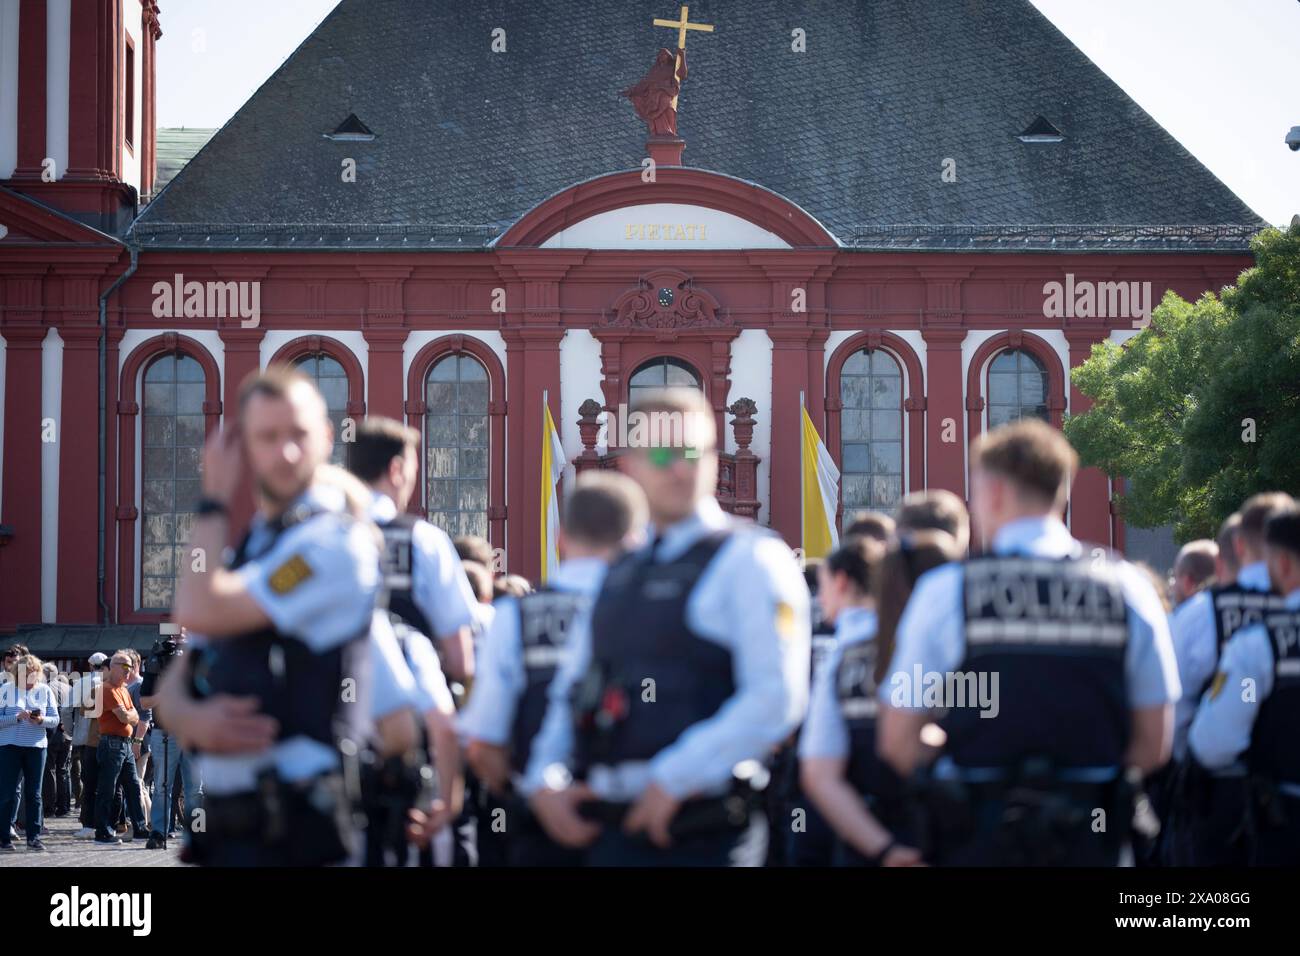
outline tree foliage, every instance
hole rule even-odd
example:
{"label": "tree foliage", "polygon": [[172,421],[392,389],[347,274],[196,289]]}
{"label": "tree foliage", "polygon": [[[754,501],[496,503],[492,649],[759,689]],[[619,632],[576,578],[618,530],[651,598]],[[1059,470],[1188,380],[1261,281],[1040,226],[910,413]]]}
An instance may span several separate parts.
{"label": "tree foliage", "polygon": [[1257,264],[1239,275],[1237,284],[1189,303],[1170,291],[1153,312],[1150,325],[1123,345],[1105,342],[1095,346],[1089,359],[1072,372],[1072,382],[1095,403],[1088,412],[1067,418],[1064,430],[1086,464],[1129,480],[1122,504],[1125,520],[1141,528],[1173,523],[1179,540],[1212,535],[1249,494],[1266,490],[1300,491],[1300,225],[1285,231],[1265,229],[1251,241]]}

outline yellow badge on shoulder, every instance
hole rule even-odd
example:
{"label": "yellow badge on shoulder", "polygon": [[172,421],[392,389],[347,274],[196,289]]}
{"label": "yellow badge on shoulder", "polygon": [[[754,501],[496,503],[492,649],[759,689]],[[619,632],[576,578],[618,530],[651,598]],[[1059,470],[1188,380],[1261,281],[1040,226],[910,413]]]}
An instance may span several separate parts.
{"label": "yellow badge on shoulder", "polygon": [[782,640],[787,640],[793,637],[795,633],[795,616],[793,607],[789,604],[784,602],[777,602],[775,612],[775,628],[778,635]]}
{"label": "yellow badge on shoulder", "polygon": [[1209,696],[1212,700],[1217,698],[1222,691],[1226,683],[1227,679],[1226,673],[1219,671],[1215,676],[1209,691]]}
{"label": "yellow badge on shoulder", "polygon": [[268,583],[273,593],[280,595],[284,595],[290,592],[314,574],[313,570],[301,555],[294,555],[273,572],[268,579]]}

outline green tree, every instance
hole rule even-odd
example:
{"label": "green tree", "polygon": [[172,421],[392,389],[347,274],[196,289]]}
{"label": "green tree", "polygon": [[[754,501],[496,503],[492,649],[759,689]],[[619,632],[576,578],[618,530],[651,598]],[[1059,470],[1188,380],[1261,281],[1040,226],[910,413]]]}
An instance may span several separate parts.
{"label": "green tree", "polygon": [[1173,523],[1179,540],[1208,535],[1252,493],[1265,490],[1300,491],[1300,225],[1286,232],[1266,228],[1251,241],[1257,264],[1240,275],[1236,285],[1190,303],[1170,292],[1153,312],[1151,324],[1121,347],[1108,342],[1095,346],[1089,359],[1073,371],[1072,382],[1095,403],[1088,412],[1067,419],[1064,429],[1085,463],[1130,481],[1122,505],[1126,521],[1141,528]]}

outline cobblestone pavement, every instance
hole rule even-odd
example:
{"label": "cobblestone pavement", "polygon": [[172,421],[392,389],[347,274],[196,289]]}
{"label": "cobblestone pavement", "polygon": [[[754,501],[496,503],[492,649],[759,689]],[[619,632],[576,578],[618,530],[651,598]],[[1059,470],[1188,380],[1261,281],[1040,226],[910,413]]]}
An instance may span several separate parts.
{"label": "cobblestone pavement", "polygon": [[91,840],[75,840],[72,835],[81,828],[75,811],[68,816],[61,818],[47,817],[45,824],[49,831],[42,839],[47,849],[44,853],[27,850],[25,836],[20,833],[18,839],[14,840],[15,852],[0,853],[0,868],[27,866],[68,867],[130,867],[185,866],[179,859],[180,839],[169,840],[167,850],[147,850],[143,839],[114,846],[98,845]]}

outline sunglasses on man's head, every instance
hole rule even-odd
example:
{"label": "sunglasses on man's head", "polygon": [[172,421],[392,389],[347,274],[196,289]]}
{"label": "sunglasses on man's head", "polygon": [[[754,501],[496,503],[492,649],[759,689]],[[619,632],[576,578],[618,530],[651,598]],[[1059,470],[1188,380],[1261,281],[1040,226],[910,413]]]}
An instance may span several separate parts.
{"label": "sunglasses on man's head", "polygon": [[647,458],[651,465],[660,469],[666,469],[672,466],[677,460],[685,460],[693,463],[699,461],[700,453],[698,448],[690,446],[664,446],[647,448]]}

